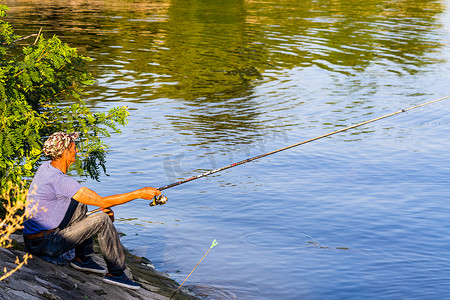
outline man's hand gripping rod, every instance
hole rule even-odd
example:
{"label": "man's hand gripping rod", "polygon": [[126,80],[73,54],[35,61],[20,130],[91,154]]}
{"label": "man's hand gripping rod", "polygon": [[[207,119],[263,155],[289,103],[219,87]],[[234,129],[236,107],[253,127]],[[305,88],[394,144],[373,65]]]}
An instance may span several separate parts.
{"label": "man's hand gripping rod", "polygon": [[[149,204],[150,206],[163,205],[168,201],[168,198],[164,195],[161,194],[161,195],[156,196],[152,198],[151,202]],[[99,208],[94,210],[93,210],[86,213],[87,217],[88,216],[92,214],[96,213],[103,210],[103,208]]]}

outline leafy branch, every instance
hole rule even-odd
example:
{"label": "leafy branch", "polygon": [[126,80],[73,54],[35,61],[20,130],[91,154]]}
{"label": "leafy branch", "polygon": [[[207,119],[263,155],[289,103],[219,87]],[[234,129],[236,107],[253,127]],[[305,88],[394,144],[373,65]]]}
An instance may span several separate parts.
{"label": "leafy branch", "polygon": [[[15,35],[10,25],[3,20],[7,7],[0,4],[0,155],[0,178],[2,186],[8,181],[18,182],[24,178],[31,177],[37,166],[44,158],[41,150],[43,142],[52,133],[58,131],[72,132],[77,131],[81,133],[81,141],[78,146],[82,159],[74,168],[80,176],[89,176],[98,180],[102,170],[106,175],[106,155],[108,147],[103,140],[112,133],[120,133],[119,126],[127,125],[128,110],[124,107],[111,108],[108,112],[92,113],[81,98],[85,95],[84,88],[95,81],[89,71],[90,58],[80,55],[77,50],[65,44],[56,36],[46,39],[41,32],[23,37]],[[37,35],[33,45],[18,45],[17,42]]]}

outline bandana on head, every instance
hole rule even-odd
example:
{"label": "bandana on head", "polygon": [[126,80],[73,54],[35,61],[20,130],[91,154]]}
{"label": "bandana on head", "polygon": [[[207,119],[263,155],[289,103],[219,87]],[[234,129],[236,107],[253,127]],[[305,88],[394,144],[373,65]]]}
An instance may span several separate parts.
{"label": "bandana on head", "polygon": [[71,142],[75,142],[75,140],[79,137],[79,133],[77,132],[69,133],[69,134],[62,132],[57,132],[55,133],[54,133],[48,138],[44,144],[43,149],[44,154],[52,157],[56,157],[60,156],[63,152],[64,150],[68,148]]}

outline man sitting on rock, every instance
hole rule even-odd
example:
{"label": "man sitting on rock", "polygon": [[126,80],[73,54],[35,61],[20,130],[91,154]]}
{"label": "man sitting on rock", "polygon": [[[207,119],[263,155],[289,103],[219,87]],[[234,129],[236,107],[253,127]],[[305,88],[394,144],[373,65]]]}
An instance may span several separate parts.
{"label": "man sitting on rock", "polygon": [[[86,216],[87,205],[92,205],[104,208],[108,208],[140,198],[150,200],[155,196],[159,195],[160,191],[150,186],[127,193],[103,197],[86,187],[82,187],[80,183],[66,174],[70,165],[75,162],[77,150],[75,141],[78,137],[78,133],[72,133],[56,132],[49,137],[44,144],[43,151],[52,159],[43,163],[36,172],[29,189],[27,205],[29,212],[33,205],[37,205],[37,211],[24,223],[24,241],[29,252],[42,257],[57,257],[75,248],[75,258],[70,262],[70,266],[79,270],[105,274],[104,282],[132,289],[139,289],[139,285],[128,278],[124,272],[126,267],[124,251],[113,223],[107,213],[100,213]],[[94,261],[90,256],[93,252],[93,236],[97,234],[100,248],[107,266],[108,272]]]}

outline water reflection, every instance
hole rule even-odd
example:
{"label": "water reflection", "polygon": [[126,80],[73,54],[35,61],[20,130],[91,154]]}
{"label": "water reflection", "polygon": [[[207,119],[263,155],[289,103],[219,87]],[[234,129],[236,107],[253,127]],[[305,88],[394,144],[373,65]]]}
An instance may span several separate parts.
{"label": "water reflection", "polygon": [[[252,87],[259,83],[268,70],[303,68],[314,66],[335,73],[352,76],[366,72],[375,73],[393,72],[398,75],[413,74],[423,69],[424,65],[436,63],[439,59],[432,54],[441,48],[439,37],[435,32],[439,27],[437,16],[444,10],[443,3],[423,0],[386,2],[381,0],[369,1],[284,1],[268,2],[236,0],[208,1],[200,0],[186,1],[91,1],[87,3],[83,1],[5,1],[13,8],[9,18],[21,34],[28,34],[43,26],[46,35],[57,34],[65,41],[86,52],[97,61],[91,70],[100,81],[91,91],[93,99],[110,100],[146,101],[162,98],[178,99],[187,105],[206,108],[201,115],[193,114],[188,116],[189,120],[208,130],[222,130],[221,124],[228,124],[225,129],[251,127],[259,115],[257,101],[252,100]],[[302,78],[298,78],[298,84],[302,85]]]}
{"label": "water reflection", "polygon": [[[274,128],[281,133],[289,126],[299,129],[315,127],[328,131],[362,121],[378,111],[373,109],[385,88],[397,85],[404,87],[404,77],[426,72],[444,59],[440,52],[443,46],[440,16],[444,10],[443,3],[423,0],[386,2],[381,0],[367,1],[296,1],[292,0],[274,1],[227,0],[215,1],[198,0],[124,1],[23,1],[5,1],[11,8],[8,18],[20,34],[25,35],[38,31],[41,25],[46,36],[54,34],[94,59],[92,71],[98,83],[88,89],[91,107],[104,106],[109,102],[133,102],[134,117],[139,110],[145,124],[154,123],[167,134],[193,135],[195,141],[190,140],[186,145],[210,149],[213,143],[229,151],[255,145],[266,140],[267,132]],[[354,131],[353,136],[364,131]],[[420,95],[414,89],[413,96]]]}
{"label": "water reflection", "polygon": [[349,74],[353,71],[360,72],[372,64],[377,63],[387,66],[395,64],[402,68],[398,72],[415,73],[418,67],[437,61],[431,54],[442,46],[435,30],[440,27],[437,17],[445,9],[442,3],[423,0],[386,2],[381,0],[367,1],[287,1],[267,2],[238,0],[226,1],[206,1],[202,0],[184,1],[173,0],[152,2],[140,1],[82,1],[5,1],[13,8],[9,18],[21,34],[29,34],[42,26],[47,34],[58,34],[62,39],[78,48],[85,49],[97,60],[103,72],[111,70],[107,66],[120,66],[139,75],[146,74],[148,81],[158,76],[165,76],[165,81],[173,84],[156,87],[155,95],[190,100],[203,98],[207,101],[248,95],[249,84],[258,79],[265,70],[315,65],[334,72]]}
{"label": "water reflection", "polygon": [[445,10],[443,4],[438,2],[420,1],[402,1],[388,2],[380,0],[376,1],[337,1],[303,1],[295,5],[293,1],[282,1],[286,5],[270,5],[261,10],[258,1],[250,1],[251,5],[248,9],[252,24],[257,24],[266,30],[263,42],[270,50],[269,63],[287,68],[302,66],[316,65],[332,72],[342,72],[347,75],[353,75],[364,70],[372,64],[380,64],[386,66],[399,63],[397,72],[412,73],[416,71],[416,67],[437,62],[429,56],[424,59],[424,54],[431,53],[437,50],[441,47],[438,36],[433,36],[433,31],[441,25],[436,24],[437,16]]}

